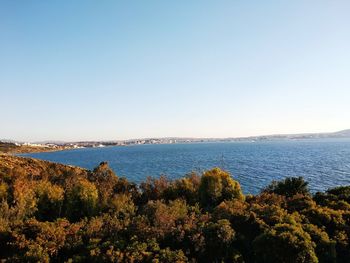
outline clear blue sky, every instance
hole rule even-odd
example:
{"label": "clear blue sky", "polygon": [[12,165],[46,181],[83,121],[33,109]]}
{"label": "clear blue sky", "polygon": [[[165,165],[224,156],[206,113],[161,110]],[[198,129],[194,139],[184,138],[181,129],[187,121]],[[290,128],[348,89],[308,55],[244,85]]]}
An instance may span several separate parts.
{"label": "clear blue sky", "polygon": [[174,136],[217,137],[241,136],[282,133],[334,131],[350,127],[350,1],[322,1],[318,0],[272,1],[190,1],[186,0],[166,1],[24,1],[3,0],[0,4],[0,138],[5,138],[29,141],[53,139],[58,140],[92,140]]}

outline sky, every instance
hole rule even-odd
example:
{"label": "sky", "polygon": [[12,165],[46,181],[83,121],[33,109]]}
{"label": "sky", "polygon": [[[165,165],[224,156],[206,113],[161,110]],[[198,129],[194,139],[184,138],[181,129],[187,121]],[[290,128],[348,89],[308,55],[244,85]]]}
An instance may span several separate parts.
{"label": "sky", "polygon": [[151,1],[91,1],[87,0],[63,1],[24,1],[2,0],[0,4],[0,139],[11,139],[25,141],[58,140],[72,141],[79,140],[110,140],[153,137],[233,137],[268,134],[312,132],[329,132],[350,128],[350,1],[295,0],[211,1],[201,0]]}

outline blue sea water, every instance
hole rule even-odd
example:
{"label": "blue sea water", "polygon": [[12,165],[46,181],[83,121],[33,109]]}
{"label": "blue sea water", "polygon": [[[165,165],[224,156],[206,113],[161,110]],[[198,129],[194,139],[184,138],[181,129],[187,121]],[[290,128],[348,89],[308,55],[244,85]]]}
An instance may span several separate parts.
{"label": "blue sea water", "polygon": [[312,191],[323,191],[331,187],[343,185],[350,185],[350,139],[317,139],[313,140],[294,140],[247,142],[205,143],[172,144],[164,145],[141,145],[98,148],[89,148],[54,152],[23,154],[23,155],[45,160],[83,167],[91,169],[98,165],[101,161],[107,161],[116,174],[136,183],[143,181],[148,176],[158,177],[163,174],[172,179],[178,178],[192,171],[201,171],[215,167],[220,167],[230,172],[234,179],[239,181],[245,194],[246,193],[256,194],[273,180],[279,180],[289,176],[302,176],[307,180]]}

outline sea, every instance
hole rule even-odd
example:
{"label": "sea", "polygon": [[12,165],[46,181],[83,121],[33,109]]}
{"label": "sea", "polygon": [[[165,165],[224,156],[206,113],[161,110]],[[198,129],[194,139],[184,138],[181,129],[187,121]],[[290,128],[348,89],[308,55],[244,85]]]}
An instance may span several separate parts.
{"label": "sea", "polygon": [[103,161],[107,161],[118,176],[126,178],[130,181],[137,183],[144,181],[147,176],[157,177],[164,175],[171,179],[179,178],[193,171],[200,173],[214,167],[219,167],[229,172],[233,178],[239,182],[245,194],[257,194],[273,180],[280,180],[285,178],[303,176],[308,183],[311,192],[324,191],[335,186],[350,185],[350,139],[299,139],[300,140],[226,142],[167,144],[160,144],[121,146],[98,148],[85,148],[53,152],[22,154],[22,156],[29,156],[34,158],[92,169]]}

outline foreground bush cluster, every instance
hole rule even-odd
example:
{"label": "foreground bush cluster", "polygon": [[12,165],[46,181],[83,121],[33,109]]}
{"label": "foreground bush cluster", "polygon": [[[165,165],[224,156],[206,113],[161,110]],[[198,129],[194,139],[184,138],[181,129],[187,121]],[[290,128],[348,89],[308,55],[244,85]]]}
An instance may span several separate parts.
{"label": "foreground bush cluster", "polygon": [[207,171],[201,175],[190,174],[185,177],[171,182],[164,177],[157,179],[148,179],[138,186],[116,176],[106,163],[101,163],[94,171],[78,172],[74,169],[58,170],[52,165],[35,173],[32,168],[0,168],[0,259],[4,262],[243,262],[261,263],[282,262],[350,262],[350,187],[342,187],[331,189],[324,193],[310,194],[302,178],[289,178],[280,182],[274,182],[258,195],[243,195],[238,182],[234,181],[229,174],[217,168]]}

